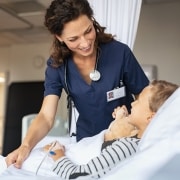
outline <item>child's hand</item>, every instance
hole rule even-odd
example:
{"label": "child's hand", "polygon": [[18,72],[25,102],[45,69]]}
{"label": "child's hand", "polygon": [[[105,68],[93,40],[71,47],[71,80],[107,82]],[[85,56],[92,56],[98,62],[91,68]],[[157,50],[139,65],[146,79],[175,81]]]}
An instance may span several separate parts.
{"label": "child's hand", "polygon": [[118,106],[119,107],[115,108],[113,114],[112,112],[112,116],[114,119],[118,119],[116,118],[121,119],[128,116],[128,112],[126,106],[123,105],[122,107]]}
{"label": "child's hand", "polygon": [[56,142],[58,141],[54,142],[43,147],[43,150],[48,152],[49,150],[49,155],[51,156],[54,161],[55,161],[60,158],[64,156],[65,156],[65,147],[58,142]]}
{"label": "child's hand", "polygon": [[105,138],[104,136],[105,141],[107,141],[124,137],[128,137],[132,136],[132,132],[133,132],[135,127],[133,125],[129,124],[128,119],[128,112],[126,107],[124,106],[120,107],[120,106],[115,109],[114,110],[113,114],[112,114],[115,119],[116,120],[112,121],[110,125],[105,134]]}

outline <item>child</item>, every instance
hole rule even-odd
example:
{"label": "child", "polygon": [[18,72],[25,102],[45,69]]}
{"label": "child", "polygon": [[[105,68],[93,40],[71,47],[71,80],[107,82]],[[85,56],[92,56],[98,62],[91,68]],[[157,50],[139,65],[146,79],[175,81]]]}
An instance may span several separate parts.
{"label": "child", "polygon": [[[81,165],[77,165],[75,164],[65,156],[65,149],[61,144],[56,145],[55,149],[51,146],[50,154],[52,155],[52,159],[56,162],[51,170],[56,173],[61,177],[67,179],[72,179],[77,177],[90,175],[95,178],[103,176],[105,173],[111,169],[118,163],[124,159],[134,154],[135,154],[139,141],[143,134],[146,128],[151,121],[158,110],[161,106],[166,100],[179,86],[165,81],[160,81],[154,80],[150,85],[143,89],[139,96],[137,100],[132,103],[131,114],[128,115],[125,107],[119,108],[121,107],[116,108],[113,114],[117,119],[111,124],[109,129],[105,132],[105,141],[102,146],[102,151],[100,155],[90,160],[87,164]],[[123,123],[127,125],[126,122],[132,125],[137,129],[136,134],[134,134],[130,137],[123,137],[121,129]],[[132,133],[132,127],[130,127],[130,133]],[[46,146],[44,150],[46,150],[50,147]],[[124,109],[124,113],[122,113],[122,109]],[[114,134],[114,129],[117,134]],[[118,124],[122,124],[119,127]],[[130,136],[130,134],[127,135]]]}

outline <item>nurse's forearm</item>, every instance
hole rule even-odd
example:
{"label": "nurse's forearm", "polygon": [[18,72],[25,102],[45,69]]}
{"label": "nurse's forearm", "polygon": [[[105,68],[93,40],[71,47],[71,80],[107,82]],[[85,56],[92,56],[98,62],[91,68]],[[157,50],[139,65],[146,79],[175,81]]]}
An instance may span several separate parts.
{"label": "nurse's forearm", "polygon": [[51,129],[52,125],[48,123],[47,122],[43,116],[39,114],[32,122],[30,126],[24,139],[23,140],[22,145],[24,145],[30,148],[30,150],[44,137],[46,136],[50,129]]}

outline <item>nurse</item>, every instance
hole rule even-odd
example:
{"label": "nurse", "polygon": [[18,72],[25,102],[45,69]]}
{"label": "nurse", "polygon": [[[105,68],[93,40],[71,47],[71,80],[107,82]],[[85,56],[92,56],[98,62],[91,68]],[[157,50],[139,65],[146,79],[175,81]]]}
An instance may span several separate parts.
{"label": "nurse", "polygon": [[87,0],[53,0],[46,13],[45,18],[45,25],[54,38],[52,52],[47,62],[47,67],[45,75],[45,84],[44,99],[39,113],[31,125],[20,147],[8,155],[7,160],[8,164],[14,163],[17,168],[21,167],[22,163],[28,156],[33,147],[46,135],[53,126],[59,100],[63,89],[67,92],[72,99],[79,113],[76,125],[76,138],[78,142],[82,138],[95,135],[107,128],[113,119],[112,113],[117,106],[125,105],[130,110],[131,103],[134,99],[141,91],[149,82],[138,62],[128,46],[115,40],[113,35],[105,33],[105,27],[100,26],[93,16],[93,11]]}

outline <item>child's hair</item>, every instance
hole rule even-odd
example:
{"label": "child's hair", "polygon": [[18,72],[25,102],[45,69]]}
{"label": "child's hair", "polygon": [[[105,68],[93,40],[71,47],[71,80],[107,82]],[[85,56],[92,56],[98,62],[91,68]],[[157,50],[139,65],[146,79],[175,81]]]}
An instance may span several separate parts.
{"label": "child's hair", "polygon": [[164,102],[172,95],[179,86],[176,84],[171,83],[163,80],[155,80],[150,83],[152,92],[152,94],[149,100],[149,105],[150,109],[154,112],[158,112],[157,111]]}

